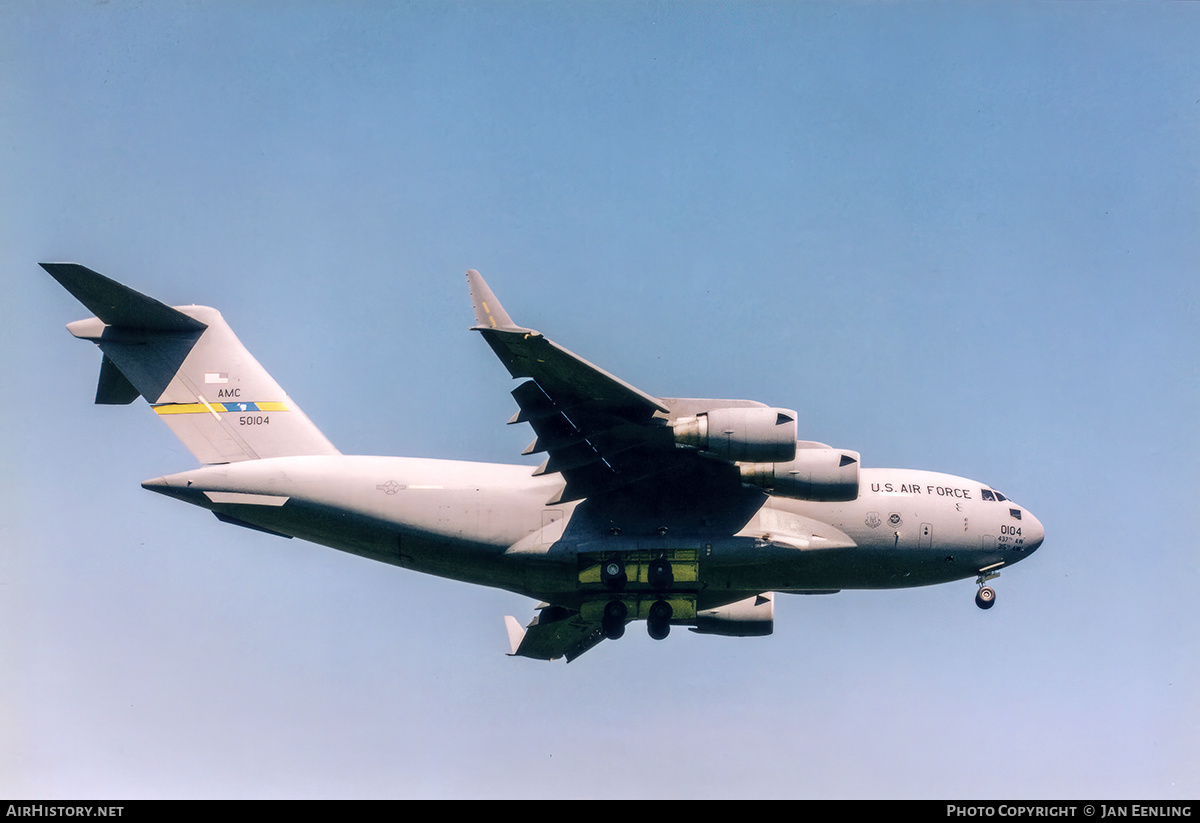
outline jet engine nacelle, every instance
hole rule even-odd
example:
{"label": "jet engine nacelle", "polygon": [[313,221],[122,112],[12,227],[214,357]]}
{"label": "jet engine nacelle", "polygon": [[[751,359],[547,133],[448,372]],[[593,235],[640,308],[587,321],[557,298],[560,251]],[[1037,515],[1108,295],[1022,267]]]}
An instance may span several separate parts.
{"label": "jet engine nacelle", "polygon": [[680,445],[694,447],[731,462],[768,463],[790,461],[796,456],[797,413],[791,410],[765,407],[736,407],[715,409],[690,417],[679,418],[673,425],[676,442]]}
{"label": "jet engine nacelle", "polygon": [[858,497],[860,456],[858,452],[825,447],[797,449],[794,459],[787,462],[761,462],[740,464],[742,482],[747,485],[762,488],[780,496],[804,500],[826,502],[852,501]]}
{"label": "jet engine nacelle", "polygon": [[773,634],[774,606],[774,592],[767,592],[717,608],[697,612],[696,626],[691,630],[698,633],[737,637],[764,636]]}

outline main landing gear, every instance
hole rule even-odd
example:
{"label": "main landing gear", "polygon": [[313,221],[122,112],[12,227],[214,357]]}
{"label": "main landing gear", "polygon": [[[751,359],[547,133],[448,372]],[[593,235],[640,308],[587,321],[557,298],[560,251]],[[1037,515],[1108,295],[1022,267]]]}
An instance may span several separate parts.
{"label": "main landing gear", "polygon": [[617,639],[623,636],[625,629],[625,623],[628,612],[627,606],[621,600],[611,600],[605,606],[602,621],[602,630],[605,637],[609,639]]}
{"label": "main landing gear", "polygon": [[[647,621],[648,634],[652,639],[659,640],[665,639],[669,635],[670,629],[670,622],[673,615],[673,608],[670,603],[663,599],[658,599],[650,606]],[[674,586],[674,576],[671,564],[664,556],[651,561],[647,569],[647,581],[656,592],[664,592]]]}
{"label": "main landing gear", "polygon": [[624,564],[618,559],[614,558],[605,561],[601,567],[601,581],[607,589],[615,591],[624,587],[627,582],[627,577]]}
{"label": "main landing gear", "polygon": [[673,614],[673,607],[666,601],[660,599],[651,605],[647,622],[648,633],[651,638],[657,640],[665,639],[670,631],[670,621]]}
{"label": "main landing gear", "polygon": [[975,598],[976,605],[981,609],[986,610],[991,608],[995,604],[996,596],[995,590],[991,587],[984,584],[988,581],[999,576],[1000,572],[996,571],[1003,563],[990,566],[980,570],[980,574],[976,582],[980,587]]}
{"label": "main landing gear", "polygon": [[646,618],[648,634],[652,639],[661,640],[669,635],[671,622],[677,609],[672,604],[669,593],[675,586],[676,570],[668,556],[636,558],[618,555],[611,555],[602,559],[599,565],[599,582],[612,598],[605,603],[600,617],[602,634],[608,639],[618,639],[624,635],[627,621]]}
{"label": "main landing gear", "polygon": [[651,562],[647,569],[647,574],[648,582],[653,589],[657,591],[661,591],[669,589],[673,586],[674,580],[671,564],[664,558],[660,558]]}
{"label": "main landing gear", "polygon": [[[605,604],[601,619],[601,629],[605,638],[612,640],[618,639],[624,635],[629,613],[628,607],[623,601],[614,599]],[[674,613],[671,603],[663,599],[658,599],[651,604],[646,617],[648,634],[652,639],[659,640],[665,639],[670,634],[670,622]]]}

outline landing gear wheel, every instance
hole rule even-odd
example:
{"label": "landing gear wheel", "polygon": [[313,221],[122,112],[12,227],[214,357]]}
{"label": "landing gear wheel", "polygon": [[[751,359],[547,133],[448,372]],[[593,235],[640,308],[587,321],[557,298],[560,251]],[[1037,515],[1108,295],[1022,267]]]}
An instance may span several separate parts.
{"label": "landing gear wheel", "polygon": [[650,608],[647,620],[647,626],[649,635],[652,639],[661,640],[667,637],[670,631],[670,621],[673,614],[673,610],[670,604],[663,600],[657,600]]}
{"label": "landing gear wheel", "polygon": [[979,589],[975,599],[976,605],[981,609],[989,609],[995,604],[996,594],[995,590],[988,586],[984,586]]}
{"label": "landing gear wheel", "polygon": [[608,602],[605,606],[602,621],[602,631],[606,638],[614,640],[623,636],[625,629],[625,621],[629,610],[622,601],[614,600]]}
{"label": "landing gear wheel", "polygon": [[613,590],[618,590],[624,587],[627,581],[626,571],[623,563],[618,559],[615,558],[604,561],[601,566],[601,579],[606,588]]}
{"label": "landing gear wheel", "polygon": [[648,581],[652,588],[658,591],[670,589],[673,585],[673,573],[670,563],[664,558],[660,558],[651,562],[647,570],[647,575]]}

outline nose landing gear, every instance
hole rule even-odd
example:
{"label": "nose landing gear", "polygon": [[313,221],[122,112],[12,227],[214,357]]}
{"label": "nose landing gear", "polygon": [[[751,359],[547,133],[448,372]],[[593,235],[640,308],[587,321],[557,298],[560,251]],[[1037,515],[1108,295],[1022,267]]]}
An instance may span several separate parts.
{"label": "nose landing gear", "polygon": [[985,585],[986,582],[999,576],[1000,572],[996,570],[1004,564],[1000,563],[980,570],[980,574],[976,582],[980,587],[975,598],[976,605],[981,609],[986,610],[991,608],[995,604],[996,596],[996,592],[992,587]]}

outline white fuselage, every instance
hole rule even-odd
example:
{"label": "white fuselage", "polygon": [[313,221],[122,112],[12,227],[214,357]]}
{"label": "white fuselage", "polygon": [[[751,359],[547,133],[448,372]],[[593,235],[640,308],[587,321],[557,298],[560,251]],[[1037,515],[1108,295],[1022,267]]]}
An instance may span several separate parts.
{"label": "white fuselage", "polygon": [[904,469],[862,469],[857,500],[825,504],[764,494],[740,530],[733,534],[667,524],[639,535],[598,530],[576,513],[587,501],[548,505],[562,484],[558,475],[532,476],[528,466],[407,458],[328,455],[274,458],[210,466],[148,481],[144,487],[207,508],[228,520],[440,576],[507,589],[533,597],[570,601],[577,588],[576,553],[683,547],[700,550],[699,603],[718,604],[744,596],[743,592],[814,592],[858,588],[891,588],[926,585],[977,576],[982,570],[1019,561],[1042,544],[1043,528],[1032,514],[979,483],[951,475]]}

